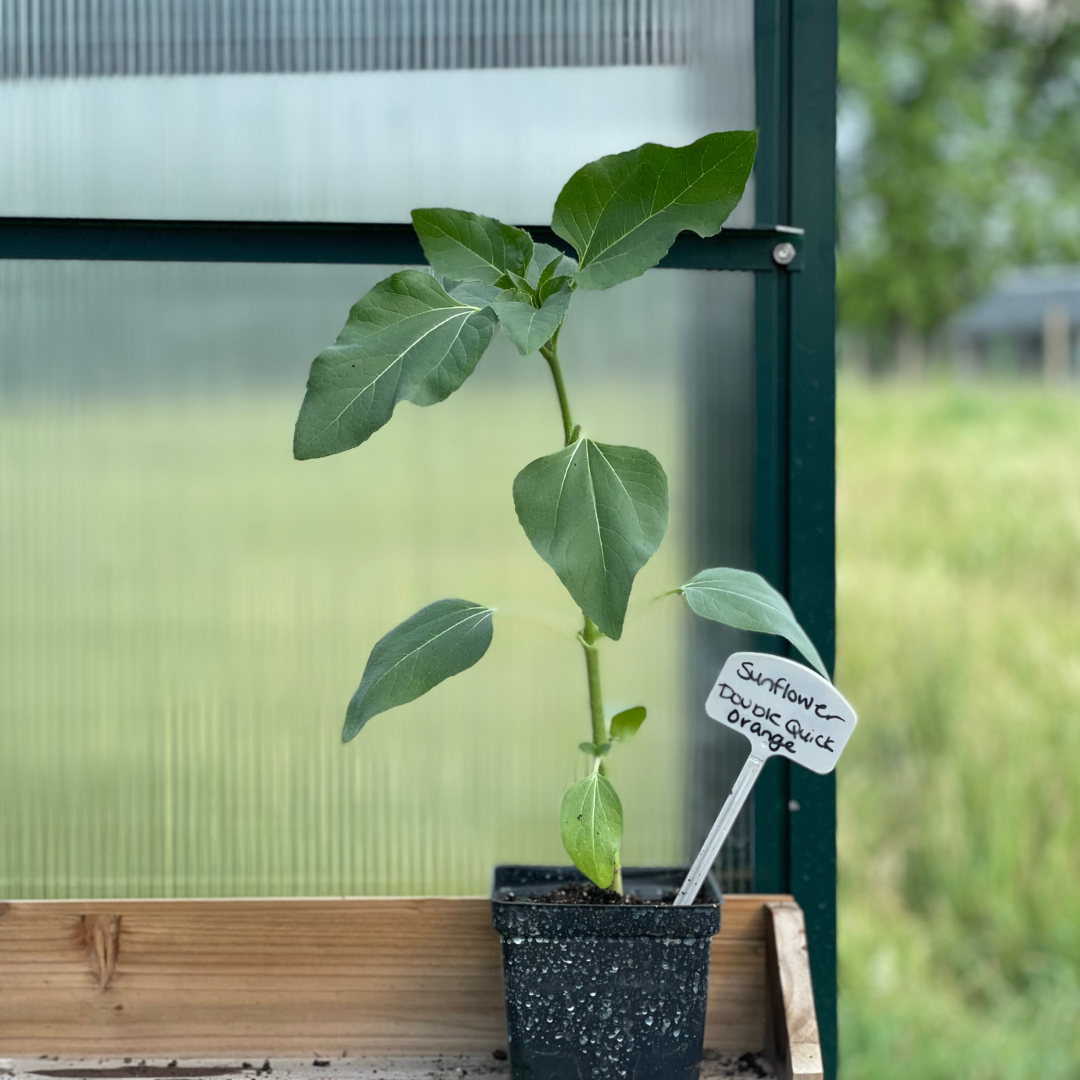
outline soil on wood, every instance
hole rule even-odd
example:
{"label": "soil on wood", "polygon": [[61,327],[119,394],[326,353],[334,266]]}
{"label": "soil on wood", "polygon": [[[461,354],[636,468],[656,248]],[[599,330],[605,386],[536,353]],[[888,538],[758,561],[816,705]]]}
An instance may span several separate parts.
{"label": "soil on wood", "polygon": [[235,1075],[241,1071],[236,1066],[184,1067],[175,1062],[163,1067],[137,1065],[107,1068],[65,1068],[41,1070],[34,1070],[34,1075],[62,1080],[124,1080],[185,1080]]}
{"label": "soil on wood", "polygon": [[[622,894],[610,889],[602,889],[591,882],[582,883],[575,882],[564,885],[542,894],[519,896],[512,892],[503,893],[498,899],[510,901],[544,904],[566,904],[668,906],[672,905],[677,895],[677,891],[673,890],[663,895],[658,899],[646,899],[631,890]],[[710,902],[702,890],[695,900],[695,904]]]}

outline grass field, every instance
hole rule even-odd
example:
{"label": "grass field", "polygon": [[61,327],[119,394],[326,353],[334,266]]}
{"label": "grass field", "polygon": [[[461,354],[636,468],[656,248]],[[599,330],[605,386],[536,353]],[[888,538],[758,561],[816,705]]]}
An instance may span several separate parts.
{"label": "grass field", "polygon": [[840,767],[841,1031],[844,1080],[1073,1080],[1080,1075],[1080,397],[1031,386],[873,385],[843,382],[839,405],[839,683],[860,710],[861,725]]}

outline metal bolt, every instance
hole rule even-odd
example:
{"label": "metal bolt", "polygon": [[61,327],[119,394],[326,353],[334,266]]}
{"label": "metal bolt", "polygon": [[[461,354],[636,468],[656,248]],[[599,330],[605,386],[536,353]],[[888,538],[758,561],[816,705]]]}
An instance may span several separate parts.
{"label": "metal bolt", "polygon": [[796,255],[796,249],[791,242],[784,241],[776,244],[773,249],[772,256],[774,262],[781,266],[787,266],[793,261]]}

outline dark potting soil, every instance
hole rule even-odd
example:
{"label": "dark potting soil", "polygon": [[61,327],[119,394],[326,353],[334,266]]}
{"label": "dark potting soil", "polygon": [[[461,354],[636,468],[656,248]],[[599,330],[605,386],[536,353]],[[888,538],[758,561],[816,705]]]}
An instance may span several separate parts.
{"label": "dark potting soil", "polygon": [[[658,899],[646,899],[631,890],[622,894],[610,889],[602,889],[591,882],[574,882],[563,885],[543,894],[518,896],[512,892],[506,892],[499,896],[499,900],[544,904],[565,904],[671,906],[678,892],[673,890],[663,895]],[[694,902],[708,903],[708,899],[703,889]]]}

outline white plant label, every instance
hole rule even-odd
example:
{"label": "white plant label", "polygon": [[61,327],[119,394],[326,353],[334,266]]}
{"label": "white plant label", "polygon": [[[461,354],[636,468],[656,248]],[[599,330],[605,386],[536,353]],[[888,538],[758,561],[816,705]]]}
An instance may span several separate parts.
{"label": "white plant label", "polygon": [[752,787],[769,757],[780,754],[822,775],[832,771],[858,720],[851,706],[828,680],[798,662],[770,654],[743,652],[730,655],[705,703],[707,715],[749,738],[751,752],[675,900],[676,907],[693,903]]}
{"label": "white plant label", "polygon": [[783,755],[822,775],[832,771],[857,722],[855,711],[832,684],[814,671],[792,660],[768,654],[743,652],[733,654],[725,664],[706,702],[706,711],[709,716],[746,736],[751,742],[754,756]]}

